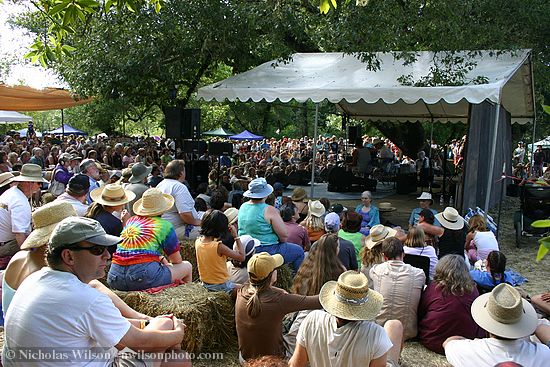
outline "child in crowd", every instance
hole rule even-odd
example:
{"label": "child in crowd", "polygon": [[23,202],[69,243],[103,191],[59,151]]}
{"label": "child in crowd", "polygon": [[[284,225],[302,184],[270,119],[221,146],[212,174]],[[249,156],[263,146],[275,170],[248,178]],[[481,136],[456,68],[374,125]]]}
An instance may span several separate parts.
{"label": "child in crowd", "polygon": [[[230,281],[230,277],[226,263],[228,258],[240,261],[245,261],[245,254],[243,246],[240,239],[237,235],[237,231],[235,226],[229,226],[228,219],[224,213],[218,210],[208,210],[205,214],[202,220],[201,225],[200,237],[196,239],[195,244],[197,263],[200,279],[205,288],[211,291],[224,291],[228,293],[232,292],[237,285]],[[233,250],[222,244],[221,239],[229,229],[234,238],[236,250]]]}

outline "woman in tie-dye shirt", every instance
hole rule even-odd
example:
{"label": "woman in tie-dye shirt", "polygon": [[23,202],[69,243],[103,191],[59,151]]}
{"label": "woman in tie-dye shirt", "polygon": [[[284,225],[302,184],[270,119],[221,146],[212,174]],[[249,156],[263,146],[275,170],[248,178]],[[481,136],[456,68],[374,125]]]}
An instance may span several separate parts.
{"label": "woman in tie-dye shirt", "polygon": [[121,234],[123,240],[117,247],[112,259],[112,264],[107,279],[108,283],[112,288],[125,291],[141,290],[166,285],[178,281],[191,282],[192,266],[188,261],[182,261],[179,242],[172,224],[160,216],[174,205],[174,199],[171,195],[165,194],[155,188],[147,189],[140,200],[134,203],[133,210],[136,215],[129,218]]}

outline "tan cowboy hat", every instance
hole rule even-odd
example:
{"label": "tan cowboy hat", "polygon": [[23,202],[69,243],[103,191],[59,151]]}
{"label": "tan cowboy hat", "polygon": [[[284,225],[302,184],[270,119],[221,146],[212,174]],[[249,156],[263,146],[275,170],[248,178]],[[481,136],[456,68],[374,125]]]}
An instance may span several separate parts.
{"label": "tan cowboy hat", "polygon": [[397,209],[394,207],[392,207],[390,202],[381,202],[378,204],[378,208],[380,212],[387,212],[394,211]]}
{"label": "tan cowboy hat", "polygon": [[443,227],[452,230],[461,230],[464,226],[465,220],[461,217],[456,209],[452,207],[446,207],[444,211],[435,215],[436,218]]}
{"label": "tan cowboy hat", "polygon": [[307,193],[306,193],[305,189],[301,188],[302,187],[298,187],[294,189],[291,196],[291,200],[294,201],[298,202],[301,201],[305,201],[307,197]]}
{"label": "tan cowboy hat", "polygon": [[48,183],[48,181],[43,178],[42,172],[42,168],[37,164],[27,163],[22,166],[21,170],[19,175],[12,178],[11,181],[14,182],[31,182]]}
{"label": "tan cowboy hat", "polygon": [[326,211],[326,210],[324,206],[320,201],[316,200],[312,201],[308,201],[308,212],[312,215],[316,217],[320,217],[324,215]]}
{"label": "tan cowboy hat", "polygon": [[511,339],[517,339],[531,335],[536,329],[538,322],[536,312],[529,302],[523,299],[517,290],[509,284],[501,283],[494,288],[492,292],[484,294],[475,299],[471,307],[471,313],[474,320],[479,326],[490,333],[500,337]]}
{"label": "tan cowboy hat", "polygon": [[145,216],[158,216],[169,210],[174,204],[175,200],[172,195],[163,193],[162,191],[156,188],[150,188],[144,192],[141,198],[136,201],[133,205],[133,211],[136,215]]}
{"label": "tan cowboy hat", "polygon": [[389,227],[380,224],[373,226],[370,230],[369,234],[366,238],[365,245],[369,250],[373,248],[378,242],[382,241],[387,238],[392,237],[396,235],[397,231]]}
{"label": "tan cowboy hat", "polygon": [[351,270],[343,273],[339,276],[338,281],[330,281],[324,284],[320,291],[319,298],[321,304],[328,313],[341,319],[354,321],[365,320],[372,320],[377,316],[381,309],[383,304],[383,297],[380,293],[368,288],[368,278],[362,273]]}
{"label": "tan cowboy hat", "polygon": [[32,214],[33,230],[25,240],[20,247],[22,250],[40,247],[47,244],[50,236],[57,224],[67,217],[77,216],[77,213],[74,208],[70,203],[61,201],[55,201],[48,204],[44,205],[37,209]]}
{"label": "tan cowboy hat", "polygon": [[238,218],[238,214],[239,210],[235,208],[231,207],[224,211],[225,216],[228,218],[228,224],[230,225],[234,223],[235,223]]}
{"label": "tan cowboy hat", "polygon": [[126,190],[119,184],[107,184],[98,188],[94,189],[90,194],[93,201],[103,205],[110,206],[114,206],[126,204],[134,199],[136,195],[132,191]]}
{"label": "tan cowboy hat", "polygon": [[0,187],[2,187],[12,182],[12,180],[15,176],[10,172],[5,172],[0,174]]}

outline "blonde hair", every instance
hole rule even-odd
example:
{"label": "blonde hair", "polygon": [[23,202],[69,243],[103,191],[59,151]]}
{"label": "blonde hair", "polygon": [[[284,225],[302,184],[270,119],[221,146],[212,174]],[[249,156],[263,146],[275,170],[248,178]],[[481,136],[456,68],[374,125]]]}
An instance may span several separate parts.
{"label": "blonde hair", "polygon": [[324,221],[322,217],[317,217],[313,215],[309,212],[301,225],[307,228],[311,229],[315,231],[320,230],[324,230]]}
{"label": "blonde hair", "polygon": [[476,231],[483,232],[487,232],[488,230],[486,222],[483,216],[476,214],[469,219],[468,224],[470,228],[469,227],[469,232],[472,233]]}
{"label": "blonde hair", "polygon": [[382,251],[382,240],[374,245],[370,250],[368,247],[363,245],[363,247],[360,253],[362,265],[369,266],[380,264],[384,262]]}
{"label": "blonde hair", "polygon": [[414,227],[409,230],[404,245],[410,247],[422,247],[426,246],[425,241],[426,243],[426,239],[425,234],[422,228],[418,227]]}

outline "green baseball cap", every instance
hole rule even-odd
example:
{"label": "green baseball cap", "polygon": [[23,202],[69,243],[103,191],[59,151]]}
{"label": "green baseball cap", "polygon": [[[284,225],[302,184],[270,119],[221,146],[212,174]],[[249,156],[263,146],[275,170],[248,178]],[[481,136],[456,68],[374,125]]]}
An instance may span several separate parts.
{"label": "green baseball cap", "polygon": [[87,241],[97,245],[99,245],[107,247],[115,245],[121,242],[122,238],[107,234],[99,222],[91,218],[79,217],[68,217],[57,224],[50,237],[49,242],[50,249],[67,248],[81,241]]}

